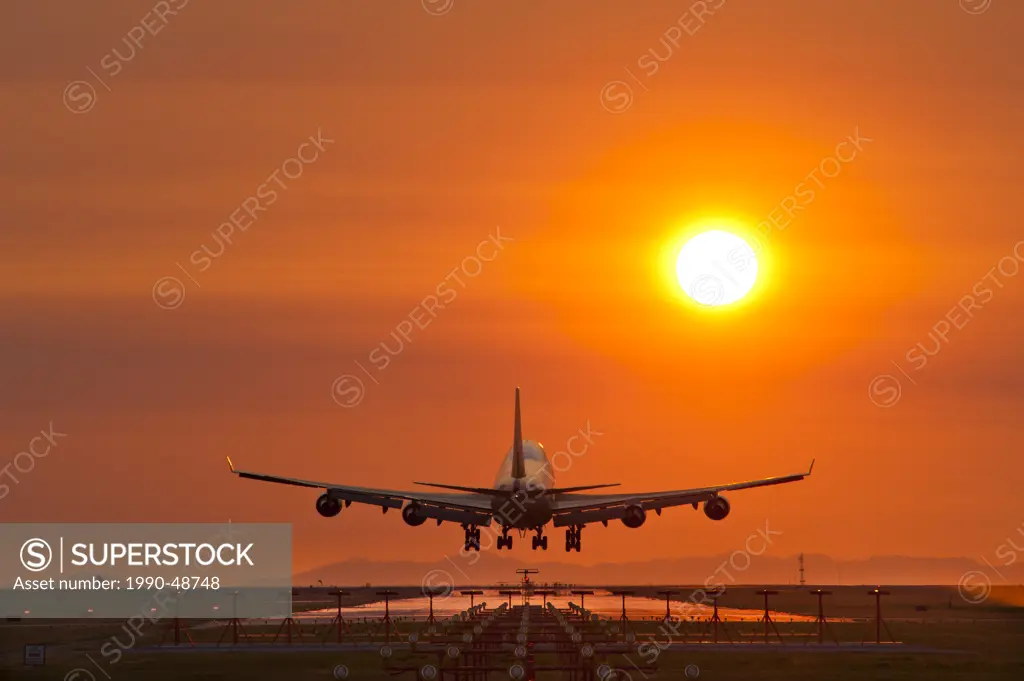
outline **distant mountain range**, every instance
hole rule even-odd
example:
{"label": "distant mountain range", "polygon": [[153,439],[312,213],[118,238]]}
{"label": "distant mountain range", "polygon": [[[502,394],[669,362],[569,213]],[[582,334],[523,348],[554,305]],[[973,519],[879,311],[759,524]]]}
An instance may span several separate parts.
{"label": "distant mountain range", "polygon": [[[711,577],[712,583],[733,584],[799,584],[798,558],[735,555],[730,563],[730,555],[587,565],[577,565],[564,562],[536,560],[537,554],[523,556],[484,551],[464,556],[458,553],[432,562],[392,561],[381,562],[362,559],[348,559],[298,574],[294,578],[296,585],[323,583],[337,585],[423,585],[438,588],[453,586],[457,588],[486,584],[518,583],[516,569],[527,567],[541,570],[533,581],[596,585],[703,584]],[[879,556],[861,560],[836,560],[826,555],[806,554],[804,561],[806,584],[849,585],[956,585],[965,574],[974,573],[972,580],[977,581],[980,571],[995,585],[1024,584],[1024,565],[994,566],[967,558],[924,558],[897,556]]]}

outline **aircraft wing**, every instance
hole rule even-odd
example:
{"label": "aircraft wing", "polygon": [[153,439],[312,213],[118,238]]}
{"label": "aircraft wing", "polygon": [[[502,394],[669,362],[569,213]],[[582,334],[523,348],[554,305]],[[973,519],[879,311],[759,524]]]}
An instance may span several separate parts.
{"label": "aircraft wing", "polygon": [[227,456],[230,471],[241,478],[320,489],[330,496],[344,502],[346,506],[357,503],[380,506],[385,513],[389,508],[401,509],[405,502],[417,502],[423,506],[429,518],[437,520],[438,524],[444,521],[463,523],[467,522],[478,525],[489,525],[492,515],[491,498],[475,494],[452,494],[394,490],[379,488],[369,488],[319,481],[315,481],[264,474],[236,469],[231,459]]}
{"label": "aircraft wing", "polygon": [[609,495],[569,494],[559,495],[553,504],[554,526],[582,525],[591,522],[605,522],[622,517],[627,506],[638,505],[645,510],[653,510],[660,514],[661,509],[681,505],[696,504],[710,500],[724,492],[795,482],[811,475],[814,464],[813,460],[807,472],[707,487],[689,489]]}

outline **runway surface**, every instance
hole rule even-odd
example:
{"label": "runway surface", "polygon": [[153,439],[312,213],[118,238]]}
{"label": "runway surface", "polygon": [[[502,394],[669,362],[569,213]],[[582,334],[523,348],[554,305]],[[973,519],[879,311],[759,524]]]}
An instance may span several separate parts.
{"label": "runway surface", "polygon": [[[585,597],[585,608],[602,617],[617,617],[621,615],[622,601],[620,596],[599,592]],[[662,618],[665,613],[665,602],[648,598],[626,597],[626,614],[631,618]],[[430,601],[425,597],[390,601],[389,608],[392,617],[425,617],[429,615]],[[466,610],[470,607],[470,598],[454,592],[450,595],[435,597],[433,603],[435,617],[448,617]],[[712,606],[678,602],[673,602],[670,610],[674,617],[705,619],[712,615]],[[343,616],[357,618],[378,618],[384,615],[385,607],[383,601],[356,607],[343,607]],[[764,611],[720,607],[719,616],[727,621],[756,621],[761,619]],[[336,614],[336,608],[326,608],[295,614],[295,620],[330,618]],[[496,593],[487,593],[475,597],[474,602],[478,604],[485,602],[492,608],[507,601],[507,597]],[[549,596],[547,600],[560,609],[567,609],[570,602],[580,605],[580,596],[570,595],[566,596]],[[787,621],[802,622],[813,622],[815,618],[803,615],[771,611],[772,617]],[[533,595],[530,602],[534,604],[542,604],[543,597]],[[512,605],[520,605],[520,596],[513,596]]]}

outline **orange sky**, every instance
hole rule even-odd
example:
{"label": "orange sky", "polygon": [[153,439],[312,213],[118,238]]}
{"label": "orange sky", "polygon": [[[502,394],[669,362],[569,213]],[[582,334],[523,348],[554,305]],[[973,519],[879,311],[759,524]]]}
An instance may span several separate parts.
{"label": "orange sky", "polygon": [[[588,421],[605,435],[561,479],[568,484],[622,482],[625,489],[674,488],[803,470],[813,456],[819,464],[809,483],[734,494],[730,519],[720,524],[679,508],[633,532],[620,526],[590,529],[581,562],[730,552],[767,519],[783,533],[773,552],[986,557],[1020,525],[1023,276],[1001,276],[992,296],[919,372],[905,356],[1024,236],[1016,206],[1022,153],[1021,4],[1003,0],[972,16],[954,0],[808,2],[729,0],[699,25],[686,18],[687,2],[507,4],[456,0],[449,13],[433,17],[416,2],[174,2],[179,10],[111,76],[111,50],[124,57],[149,4],[111,2],[87,7],[46,0],[7,7],[0,25],[0,109],[4,127],[0,190],[0,468],[51,422],[68,436],[0,499],[0,518],[9,521],[285,521],[294,523],[296,570],[351,556],[435,558],[460,547],[460,528],[406,527],[395,514],[354,507],[332,522],[314,514],[314,492],[232,479],[222,460],[227,453],[246,468],[360,485],[408,486],[415,479],[487,485],[510,440],[512,388],[522,385],[525,432],[555,450]],[[770,234],[771,277],[756,305],[711,316],[673,301],[659,278],[659,251],[692,221],[711,214],[760,223],[855,130],[871,139],[784,229]],[[497,227],[510,241],[378,375],[358,408],[342,409],[331,398],[332,381],[357,367]],[[334,142],[204,272],[188,260],[298,146],[319,130]],[[867,385],[887,372],[904,381],[901,401],[887,409],[871,404]],[[185,302],[171,311],[153,304],[153,285],[169,275],[185,284]],[[82,80],[96,89],[93,109],[73,114],[61,100],[70,82]],[[620,79],[633,89],[629,109],[613,115],[602,104],[602,87]],[[651,48],[665,60],[649,74]]]}

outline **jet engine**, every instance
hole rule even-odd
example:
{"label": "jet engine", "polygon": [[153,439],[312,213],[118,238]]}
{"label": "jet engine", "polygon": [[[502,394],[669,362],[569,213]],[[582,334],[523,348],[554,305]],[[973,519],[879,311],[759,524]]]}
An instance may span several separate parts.
{"label": "jet engine", "polygon": [[325,493],[318,498],[316,502],[316,510],[321,516],[330,518],[338,515],[342,509],[341,501],[332,497]]}
{"label": "jet engine", "polygon": [[402,518],[409,526],[419,526],[425,523],[428,518],[423,512],[423,506],[416,502],[411,502],[404,507],[402,511]]}
{"label": "jet engine", "polygon": [[626,527],[634,529],[643,525],[646,519],[646,511],[639,505],[634,504],[626,507],[622,518],[622,522]]}
{"label": "jet engine", "polygon": [[717,496],[705,502],[704,509],[705,515],[710,519],[716,521],[722,520],[730,513],[730,503],[723,497]]}

